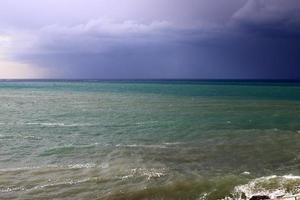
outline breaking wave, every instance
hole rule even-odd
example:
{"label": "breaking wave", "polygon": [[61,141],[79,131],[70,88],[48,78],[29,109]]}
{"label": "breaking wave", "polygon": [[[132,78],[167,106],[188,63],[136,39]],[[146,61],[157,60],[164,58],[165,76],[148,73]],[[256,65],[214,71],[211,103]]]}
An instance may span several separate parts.
{"label": "breaking wave", "polygon": [[272,175],[273,176],[268,176],[255,179],[246,184],[237,186],[234,189],[233,193],[228,197],[224,198],[224,200],[242,200],[249,199],[254,196],[266,196],[271,199],[285,198],[289,198],[300,195],[300,176],[286,175],[282,176]]}

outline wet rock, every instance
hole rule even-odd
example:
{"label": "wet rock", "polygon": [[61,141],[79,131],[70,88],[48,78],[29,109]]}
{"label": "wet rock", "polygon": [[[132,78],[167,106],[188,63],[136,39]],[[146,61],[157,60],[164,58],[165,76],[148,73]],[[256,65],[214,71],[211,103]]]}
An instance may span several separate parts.
{"label": "wet rock", "polygon": [[243,192],[241,196],[241,199],[245,200],[247,198],[245,193]]}
{"label": "wet rock", "polygon": [[253,196],[248,200],[263,200],[270,199],[270,197],[266,195],[255,195],[257,196]]}

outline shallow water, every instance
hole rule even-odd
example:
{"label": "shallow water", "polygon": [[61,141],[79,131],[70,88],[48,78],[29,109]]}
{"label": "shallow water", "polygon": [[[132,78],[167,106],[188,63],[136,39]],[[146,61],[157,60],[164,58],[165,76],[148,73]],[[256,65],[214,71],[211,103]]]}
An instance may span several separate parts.
{"label": "shallow water", "polygon": [[296,84],[276,83],[255,83],[171,82],[73,82],[63,81],[33,82],[0,82],[0,199],[143,199],[240,199],[243,192],[248,197],[254,194],[263,194],[278,195],[299,193],[300,182],[298,179],[300,163],[300,86]]}

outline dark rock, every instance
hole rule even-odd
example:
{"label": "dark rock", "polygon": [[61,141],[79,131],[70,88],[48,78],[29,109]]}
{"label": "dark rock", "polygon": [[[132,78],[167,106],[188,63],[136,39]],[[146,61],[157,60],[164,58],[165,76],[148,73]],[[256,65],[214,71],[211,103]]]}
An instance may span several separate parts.
{"label": "dark rock", "polygon": [[263,200],[270,199],[270,197],[266,195],[255,195],[257,196],[253,196],[248,200]]}
{"label": "dark rock", "polygon": [[246,194],[243,192],[241,196],[241,199],[247,199]]}

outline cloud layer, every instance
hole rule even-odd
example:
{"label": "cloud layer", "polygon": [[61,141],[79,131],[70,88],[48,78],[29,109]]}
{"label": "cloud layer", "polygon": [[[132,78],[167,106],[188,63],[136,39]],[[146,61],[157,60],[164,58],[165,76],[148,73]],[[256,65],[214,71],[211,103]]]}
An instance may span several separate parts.
{"label": "cloud layer", "polygon": [[[20,11],[21,15],[33,9],[39,9],[38,13],[31,13],[23,18],[17,13],[10,10],[17,2],[16,0],[6,1],[8,11],[3,11],[1,18],[8,20],[0,21],[0,30],[4,30],[2,35],[11,38],[10,44],[2,47],[2,53],[8,60],[27,64],[49,72],[48,77],[57,78],[285,78],[300,78],[300,59],[298,55],[300,40],[300,4],[295,0],[231,0],[227,1],[205,0],[200,1],[192,0],[175,0],[171,3],[165,0],[147,0],[118,2],[114,0],[108,2],[103,0],[99,1],[90,0],[84,8],[84,0],[74,0],[72,6],[70,0],[60,1],[47,1],[43,4],[31,0]],[[56,16],[53,12],[49,11],[58,11]]]}
{"label": "cloud layer", "polygon": [[300,33],[300,3],[296,0],[249,0],[246,4],[233,15],[233,18],[237,23],[248,31],[258,32],[267,36],[284,36],[289,35],[298,37]]}

